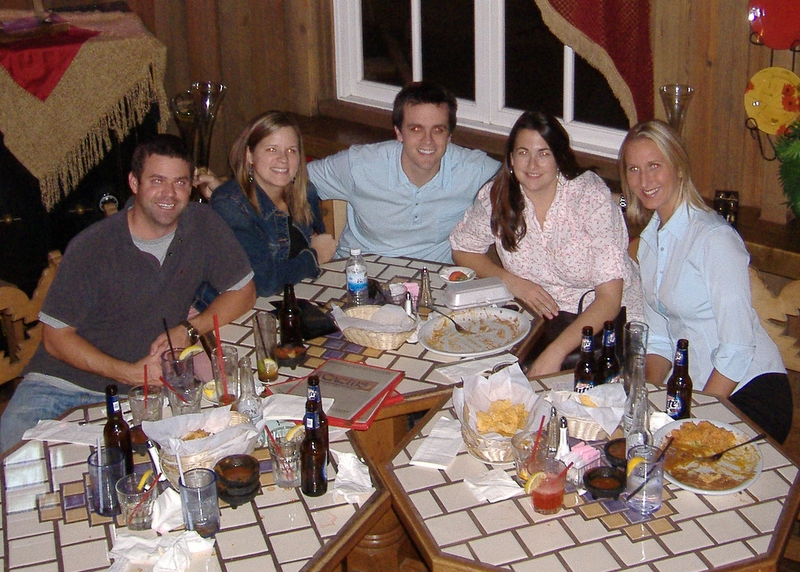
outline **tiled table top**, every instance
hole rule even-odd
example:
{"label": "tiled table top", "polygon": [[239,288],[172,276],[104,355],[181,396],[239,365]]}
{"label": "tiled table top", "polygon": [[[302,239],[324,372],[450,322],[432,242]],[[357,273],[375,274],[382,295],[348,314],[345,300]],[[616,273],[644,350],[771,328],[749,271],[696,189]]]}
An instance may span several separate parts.
{"label": "tiled table top", "polygon": [[[46,571],[59,572],[105,570],[111,564],[106,553],[113,545],[118,525],[114,519],[97,515],[87,508],[86,491],[88,487],[87,460],[91,450],[88,446],[30,441],[5,457],[0,468],[2,480],[2,538],[0,559],[6,570],[33,572]],[[256,570],[290,572],[325,568],[346,556],[347,549],[344,545],[350,535],[364,532],[367,527],[364,521],[374,513],[383,514],[391,500],[378,479],[372,478],[376,490],[359,505],[335,500],[332,490],[336,466],[329,465],[329,490],[325,495],[315,498],[306,497],[297,489],[282,489],[274,486],[267,449],[258,449],[252,454],[261,461],[261,491],[254,501],[234,508],[221,501],[221,530],[215,535],[216,543],[211,557],[193,564],[192,570],[220,570],[232,572]],[[104,404],[75,410],[66,416],[67,420],[102,424],[106,417]],[[330,443],[334,451],[357,453],[346,436]],[[135,455],[136,463],[149,463],[148,457]],[[127,414],[127,402],[123,402],[123,411]]]}
{"label": "tiled table top", "polygon": [[[396,350],[376,350],[351,343],[339,333],[309,341],[308,357],[304,364],[295,369],[281,368],[279,380],[307,375],[327,359],[334,358],[363,362],[371,365],[404,371],[404,378],[397,387],[397,391],[406,397],[437,393],[442,394],[449,391],[453,381],[437,371],[436,366],[460,361],[464,358],[440,354],[426,350],[421,344],[406,343]],[[434,301],[439,305],[445,284],[438,274],[445,265],[437,263],[368,255],[366,259],[369,277],[385,283],[394,278],[403,278],[419,280],[422,268],[426,266],[429,271]],[[295,294],[300,299],[306,299],[323,305],[342,302],[346,297],[345,260],[337,260],[323,266],[323,273],[316,279],[303,282],[295,286]],[[252,312],[248,312],[239,319],[221,328],[220,335],[223,341],[239,347],[239,357],[250,356],[255,368],[254,339],[252,328]],[[277,296],[257,299],[255,310],[274,310],[271,302],[281,298]]]}
{"label": "tiled table top", "polygon": [[[462,479],[493,468],[470,455],[464,446],[446,471],[411,466],[408,461],[441,415],[456,419],[450,400],[405,445],[382,470],[397,509],[411,525],[413,537],[434,571],[439,569],[480,570],[494,567],[521,572],[537,570],[580,572],[600,572],[616,570],[683,572],[721,568],[773,570],[798,509],[798,468],[772,443],[760,444],[764,465],[762,474],[751,487],[737,494],[717,496],[696,495],[666,482],[662,509],[649,519],[628,510],[621,501],[596,501],[568,490],[564,508],[554,516],[536,514],[527,495],[491,504],[477,500]],[[714,419],[732,424],[751,436],[756,433],[716,398],[696,393],[692,410],[694,417]],[[660,409],[666,399],[663,389],[650,386],[650,401]],[[570,376],[560,376],[532,382],[536,390],[544,390]],[[513,465],[504,465],[509,474],[514,475]]]}

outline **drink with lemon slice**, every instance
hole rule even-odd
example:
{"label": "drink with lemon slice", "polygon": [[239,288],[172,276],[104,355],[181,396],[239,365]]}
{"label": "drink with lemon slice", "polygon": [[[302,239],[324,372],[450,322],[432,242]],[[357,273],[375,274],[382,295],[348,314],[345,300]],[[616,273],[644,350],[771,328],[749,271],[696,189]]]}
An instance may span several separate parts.
{"label": "drink with lemon slice", "polygon": [[525,492],[531,495],[534,511],[541,514],[556,514],[562,507],[566,483],[566,467],[563,462],[552,458],[547,458],[531,464],[531,474],[525,484]]}
{"label": "drink with lemon slice", "polygon": [[629,508],[641,514],[647,515],[657,511],[661,508],[662,502],[663,476],[663,457],[659,448],[651,445],[640,445],[632,448],[628,453],[626,489],[627,493],[626,503]]}
{"label": "drink with lemon slice", "polygon": [[254,338],[255,342],[257,371],[259,380],[264,383],[277,380],[279,367],[274,355],[273,356],[274,349],[277,344],[277,322],[274,316],[266,312],[256,312],[253,317]]}

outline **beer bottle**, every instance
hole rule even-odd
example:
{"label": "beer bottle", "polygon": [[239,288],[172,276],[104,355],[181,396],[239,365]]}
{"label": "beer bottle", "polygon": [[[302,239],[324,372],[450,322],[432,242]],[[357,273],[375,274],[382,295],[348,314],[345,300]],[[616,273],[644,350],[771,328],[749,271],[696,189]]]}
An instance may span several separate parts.
{"label": "beer bottle", "polygon": [[323,438],[326,451],[328,450],[329,440],[329,427],[327,414],[323,410],[321,393],[319,383],[319,377],[316,375],[311,375],[308,377],[307,400],[315,400],[319,405],[318,411],[319,413],[319,419],[320,431]]}
{"label": "beer bottle", "polygon": [[574,391],[578,393],[582,393],[595,386],[596,380],[596,367],[594,355],[594,349],[593,328],[590,326],[585,326],[582,330],[581,350],[579,359],[575,367],[574,374]]}
{"label": "beer bottle", "polygon": [[597,374],[596,385],[607,383],[616,383],[621,381],[620,376],[621,369],[619,361],[616,354],[616,343],[615,336],[616,334],[614,322],[610,321],[604,322],[602,354],[597,367]]}
{"label": "beer bottle", "polygon": [[323,441],[319,423],[319,404],[314,400],[307,400],[304,422],[305,428],[305,435],[300,448],[301,480],[301,491],[307,496],[314,497],[323,495],[327,490],[327,450]]}
{"label": "beer bottle", "polygon": [[690,417],[691,409],[691,402],[693,386],[689,373],[688,366],[688,340],[679,338],[677,346],[673,369],[672,373],[667,383],[666,408],[666,413],[671,417],[676,420]]}
{"label": "beer bottle", "polygon": [[280,340],[281,346],[303,346],[302,324],[300,310],[295,296],[293,284],[286,284],[284,288],[283,301],[281,308],[278,315],[280,326]]}
{"label": "beer bottle", "polygon": [[125,459],[125,470],[126,474],[131,474],[134,470],[134,466],[130,430],[128,425],[122,415],[118,394],[118,387],[114,384],[110,384],[105,387],[107,410],[107,420],[103,430],[104,441],[106,448],[118,448],[123,452]]}

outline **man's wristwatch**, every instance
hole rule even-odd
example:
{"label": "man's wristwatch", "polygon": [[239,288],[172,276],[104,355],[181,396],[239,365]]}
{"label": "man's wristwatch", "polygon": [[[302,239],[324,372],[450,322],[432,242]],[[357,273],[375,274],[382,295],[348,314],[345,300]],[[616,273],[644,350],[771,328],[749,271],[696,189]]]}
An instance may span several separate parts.
{"label": "man's wristwatch", "polygon": [[200,337],[198,330],[187,320],[183,320],[180,324],[185,328],[190,339],[191,344],[193,345],[197,343]]}

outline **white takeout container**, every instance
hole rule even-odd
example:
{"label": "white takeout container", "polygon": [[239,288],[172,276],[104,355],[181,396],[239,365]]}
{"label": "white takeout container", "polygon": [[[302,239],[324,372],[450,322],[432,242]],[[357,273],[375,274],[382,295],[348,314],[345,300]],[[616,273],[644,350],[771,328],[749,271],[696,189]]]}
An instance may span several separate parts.
{"label": "white takeout container", "polygon": [[513,297],[501,279],[496,277],[489,277],[465,282],[447,284],[443,299],[446,306],[453,310],[492,305],[501,305],[513,300]]}

